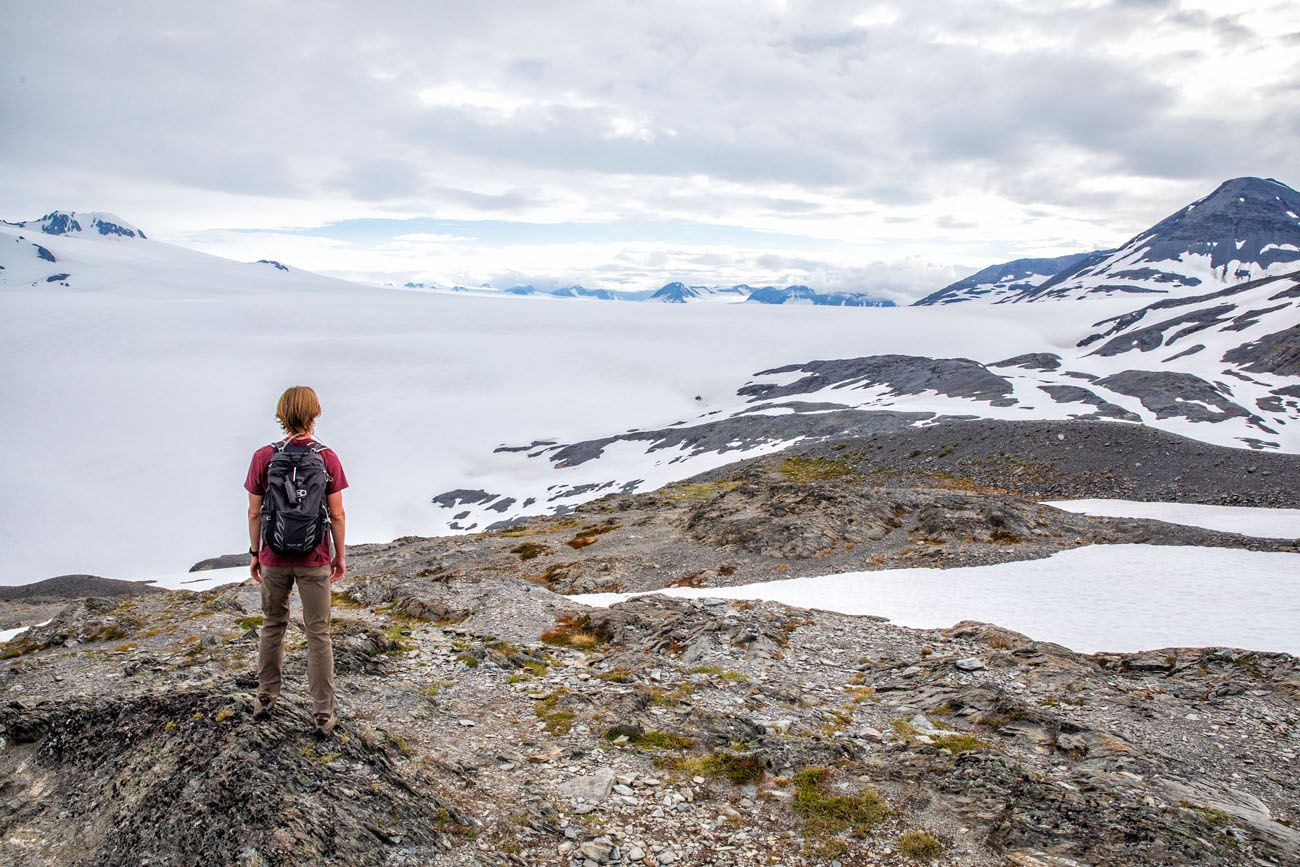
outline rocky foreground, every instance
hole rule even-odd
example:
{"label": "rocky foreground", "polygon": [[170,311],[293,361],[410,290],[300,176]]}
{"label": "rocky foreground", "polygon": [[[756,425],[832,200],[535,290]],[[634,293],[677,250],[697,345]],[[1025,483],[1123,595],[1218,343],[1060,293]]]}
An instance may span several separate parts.
{"label": "rocky foreground", "polygon": [[645,596],[603,610],[583,607],[558,591],[710,586],[851,568],[959,564],[1043,556],[1065,547],[1121,541],[1237,545],[1294,551],[1295,540],[1256,540],[1154,522],[1088,519],[1035,504],[1002,477],[972,479],[953,468],[873,466],[858,443],[744,463],[650,494],[611,496],[575,511],[468,537],[402,540],[352,550],[352,575],[337,585],[334,631],[341,725],[330,739],[311,735],[301,631],[290,630],[286,700],[265,723],[249,717],[260,605],[251,582],[200,593],[149,593],[65,601],[52,621],[0,646],[0,862],[18,864],[732,865],[933,864],[975,865],[1300,864],[1300,662],[1290,656],[1215,647],[1085,656],[985,624],[963,623],[942,631],[909,630],[878,620],[766,603]]}

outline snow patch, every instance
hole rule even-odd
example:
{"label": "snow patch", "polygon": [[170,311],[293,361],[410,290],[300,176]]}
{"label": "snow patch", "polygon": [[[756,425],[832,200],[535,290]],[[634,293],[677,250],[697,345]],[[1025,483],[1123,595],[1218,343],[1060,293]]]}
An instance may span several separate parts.
{"label": "snow patch", "polygon": [[[1092,545],[1056,554],[1046,559],[952,569],[911,568],[847,573],[764,582],[735,587],[671,588],[654,592],[689,598],[761,599],[806,608],[885,617],[901,625],[923,629],[944,628],[966,619],[988,622],[1086,653],[1109,651],[1129,652],[1169,647],[1227,646],[1300,655],[1300,554],[1210,548],[1137,545]],[[640,594],[584,594],[568,597],[583,604],[604,607]]]}

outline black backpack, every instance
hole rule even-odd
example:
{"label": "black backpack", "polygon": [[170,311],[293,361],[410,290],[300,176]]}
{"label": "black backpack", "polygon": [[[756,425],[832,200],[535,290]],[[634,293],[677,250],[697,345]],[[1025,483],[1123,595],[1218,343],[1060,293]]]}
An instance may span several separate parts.
{"label": "black backpack", "polygon": [[329,532],[330,522],[327,503],[327,487],[331,479],[321,454],[327,447],[319,443],[295,443],[288,439],[272,444],[274,452],[267,469],[267,487],[262,503],[262,542],[278,555],[306,555],[312,553]]}

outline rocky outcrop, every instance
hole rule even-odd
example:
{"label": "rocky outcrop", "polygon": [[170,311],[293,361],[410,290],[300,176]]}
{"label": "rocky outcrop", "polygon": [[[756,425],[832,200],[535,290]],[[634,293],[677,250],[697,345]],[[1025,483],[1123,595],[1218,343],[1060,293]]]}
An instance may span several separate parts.
{"label": "rocky outcrop", "polygon": [[[1292,656],[1217,648],[1084,655],[991,625],[966,622],[944,631],[903,629],[883,621],[762,602],[641,596],[605,609],[580,606],[544,587],[526,547],[594,536],[573,553],[599,548],[628,529],[609,516],[596,523],[566,517],[516,535],[402,540],[352,551],[353,576],[339,585],[333,620],[342,724],[328,739],[312,736],[299,629],[290,627],[285,694],[268,721],[250,719],[259,591],[250,582],[201,593],[175,592],[69,604],[36,644],[0,661],[6,704],[0,711],[0,861],[17,864],[281,864],[662,865],[867,864],[914,844],[954,865],[1191,863],[1217,865],[1294,863],[1300,852],[1294,829],[1300,663]],[[975,497],[970,520],[1031,534],[1036,513],[980,513]],[[516,548],[511,569],[495,555],[498,543]],[[931,532],[944,532],[952,519],[939,507]]]}
{"label": "rocky outcrop", "polygon": [[28,707],[12,703],[0,712],[7,747],[0,755],[0,824],[7,863],[19,864],[391,864],[397,859],[434,861],[472,827],[460,809],[432,791],[434,782],[414,767],[396,768],[387,750],[363,737],[336,737],[323,747],[310,737],[311,715],[291,702],[271,722],[252,722],[248,695],[228,688],[168,686],[144,693],[55,700]]}

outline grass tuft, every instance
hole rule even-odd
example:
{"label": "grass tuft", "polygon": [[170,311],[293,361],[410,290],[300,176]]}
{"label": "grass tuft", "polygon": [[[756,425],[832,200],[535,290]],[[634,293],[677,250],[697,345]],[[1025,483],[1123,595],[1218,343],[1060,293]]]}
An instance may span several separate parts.
{"label": "grass tuft", "polygon": [[922,860],[928,860],[937,856],[943,849],[942,845],[938,839],[928,833],[918,830],[909,830],[897,838],[896,845],[901,852],[915,859]]}
{"label": "grass tuft", "polygon": [[852,469],[844,460],[797,455],[786,458],[778,464],[778,470],[788,478],[798,483],[833,480],[853,473]]}
{"label": "grass tuft", "polygon": [[869,785],[855,795],[839,795],[828,792],[824,783],[830,772],[826,767],[810,766],[802,769],[795,774],[793,780],[796,790],[792,807],[805,819],[805,830],[810,833],[833,834],[849,829],[865,831],[889,815],[889,809],[877,793]]}

